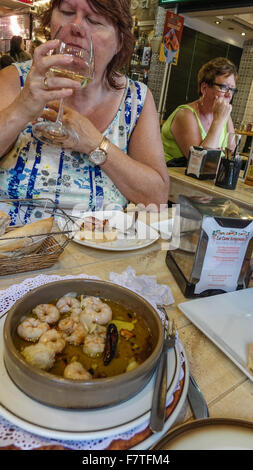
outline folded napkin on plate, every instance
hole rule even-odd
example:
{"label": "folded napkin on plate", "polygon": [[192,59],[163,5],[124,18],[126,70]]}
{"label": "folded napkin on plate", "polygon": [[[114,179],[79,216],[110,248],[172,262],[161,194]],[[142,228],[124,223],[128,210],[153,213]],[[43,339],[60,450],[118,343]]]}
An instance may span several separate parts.
{"label": "folded napkin on plate", "polygon": [[169,305],[175,302],[170,288],[166,285],[158,284],[156,280],[156,276],[152,276],[144,275],[137,276],[135,270],[129,266],[124,272],[120,274],[112,272],[110,274],[110,281],[118,284],[122,286],[130,289],[142,296],[147,300],[155,307],[161,305]]}

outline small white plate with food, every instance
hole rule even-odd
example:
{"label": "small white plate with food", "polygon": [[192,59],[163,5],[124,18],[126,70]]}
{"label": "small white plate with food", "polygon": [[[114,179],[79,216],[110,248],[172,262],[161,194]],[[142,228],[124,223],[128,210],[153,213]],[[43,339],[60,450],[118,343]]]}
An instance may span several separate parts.
{"label": "small white plate with food", "polygon": [[88,212],[82,213],[79,218],[76,214],[71,215],[72,221],[66,223],[66,219],[59,217],[57,221],[60,229],[64,231],[69,231],[69,237],[75,242],[81,245],[102,250],[115,251],[123,251],[140,249],[153,243],[159,238],[159,234],[154,228],[150,227],[138,219],[134,224],[134,214],[130,215],[118,210],[113,211],[104,211]]}

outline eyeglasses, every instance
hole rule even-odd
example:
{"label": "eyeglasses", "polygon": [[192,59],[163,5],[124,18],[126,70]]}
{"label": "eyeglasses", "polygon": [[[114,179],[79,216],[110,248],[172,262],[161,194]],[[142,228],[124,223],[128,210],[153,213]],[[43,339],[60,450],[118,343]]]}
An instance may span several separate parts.
{"label": "eyeglasses", "polygon": [[212,85],[216,85],[215,86],[219,87],[219,91],[225,94],[226,93],[231,92],[233,95],[237,93],[239,89],[230,87],[229,86],[225,84],[220,84],[215,82],[214,81]]}

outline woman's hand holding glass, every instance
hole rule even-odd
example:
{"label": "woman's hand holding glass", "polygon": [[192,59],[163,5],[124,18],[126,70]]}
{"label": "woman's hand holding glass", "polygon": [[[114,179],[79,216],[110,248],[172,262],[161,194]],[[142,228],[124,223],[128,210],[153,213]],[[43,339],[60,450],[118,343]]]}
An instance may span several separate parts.
{"label": "woman's hand holding glass", "polygon": [[[58,61],[53,62],[50,67],[43,80],[44,86],[48,94],[52,88],[64,88],[72,85],[73,89],[79,89],[87,86],[89,82],[93,79],[94,71],[94,60],[92,40],[88,35],[83,26],[72,23],[59,27],[55,37],[59,39],[59,43],[51,53],[51,58],[57,58],[62,55],[69,59],[64,63],[58,63]],[[64,125],[62,121],[64,111],[63,98],[62,96],[60,103],[56,121],[45,121],[36,123],[33,127],[33,135],[40,140],[46,143],[56,145],[62,147],[73,147],[80,141],[76,131]],[[72,93],[67,92],[67,96]]]}
{"label": "woman's hand holding glass", "polygon": [[64,55],[52,56],[48,55],[49,51],[55,48],[59,42],[58,40],[51,40],[35,49],[32,66],[20,94],[18,95],[16,100],[17,108],[22,110],[22,116],[28,122],[34,122],[42,113],[47,102],[51,100],[58,100],[70,96],[73,92],[73,88],[75,87],[79,89],[80,85],[76,82],[64,79],[65,80],[64,87],[59,86],[59,81],[63,79],[58,79],[56,83],[50,83],[50,89],[46,90],[44,82],[45,77],[51,65],[57,63],[58,65],[63,67],[71,61],[71,57],[65,56]]}

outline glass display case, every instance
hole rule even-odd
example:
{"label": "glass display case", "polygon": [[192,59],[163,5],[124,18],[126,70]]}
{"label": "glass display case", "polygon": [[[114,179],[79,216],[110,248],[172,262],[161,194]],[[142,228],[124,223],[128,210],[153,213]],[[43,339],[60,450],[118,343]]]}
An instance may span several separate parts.
{"label": "glass display case", "polygon": [[180,206],[180,229],[177,234],[173,233],[174,243],[177,236],[176,249],[167,252],[166,263],[183,293],[187,297],[200,297],[238,290],[248,287],[252,269],[250,264],[253,248],[253,216],[226,198],[200,197],[193,197],[179,196],[178,202]]}

